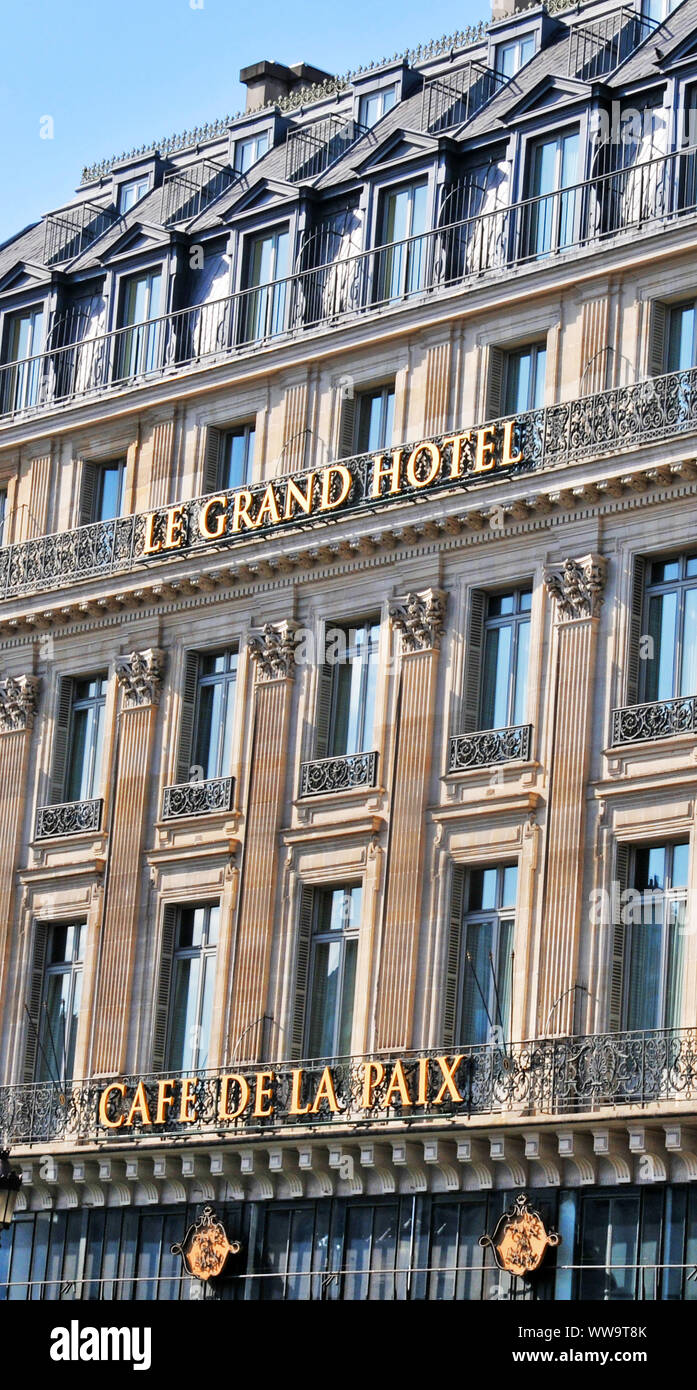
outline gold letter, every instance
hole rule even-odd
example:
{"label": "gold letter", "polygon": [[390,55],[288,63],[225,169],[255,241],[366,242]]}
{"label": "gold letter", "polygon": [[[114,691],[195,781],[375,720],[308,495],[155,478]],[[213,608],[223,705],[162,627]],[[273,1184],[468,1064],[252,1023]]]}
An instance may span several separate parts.
{"label": "gold letter", "polygon": [[385,1066],[380,1062],[369,1061],[364,1064],[364,1078],[362,1102],[363,1108],[369,1108],[372,1104],[372,1095],[374,1088],[382,1083],[385,1075]]}
{"label": "gold letter", "polygon": [[[407,482],[414,487],[424,487],[433,482],[441,466],[441,454],[438,445],[432,442],[422,442],[410,454],[407,464]],[[426,477],[419,479],[416,474],[416,460],[422,452],[429,453],[431,460],[431,467]]]}
{"label": "gold letter", "polygon": [[330,1068],[326,1066],[323,1071],[312,1108],[312,1113],[317,1114],[319,1110],[320,1102],[323,1098],[328,1101],[330,1110],[335,1113],[339,1113],[339,1106],[336,1097]]}
{"label": "gold letter", "polygon": [[164,549],[181,547],[183,540],[183,533],[182,529],[183,515],[181,507],[173,507],[168,510],[166,514],[166,529],[164,543]]}
{"label": "gold letter", "polygon": [[284,519],[290,519],[292,512],[291,502],[295,502],[308,516],[312,510],[314,477],[314,472],[307,474],[306,481],[307,487],[306,494],[303,494],[293,479],[289,478],[286,482],[286,498],[284,512]]}
{"label": "gold letter", "polygon": [[443,440],[443,446],[452,445],[452,449],[450,467],[450,478],[460,477],[462,473],[462,456],[461,458],[462,445],[466,442],[471,442],[471,431],[452,436]]}
{"label": "gold letter", "polygon": [[381,461],[386,455],[375,455],[373,461],[373,473],[371,491],[371,497],[378,497],[382,496],[381,483],[383,477],[391,476],[391,484],[388,490],[388,495],[397,493],[400,489],[400,473],[402,450],[397,448],[392,454],[392,464],[383,469]]}
{"label": "gold letter", "polygon": [[174,1097],[168,1093],[167,1088],[171,1088],[175,1084],[173,1079],[168,1080],[162,1080],[158,1082],[158,1097],[155,1124],[164,1124],[166,1120],[165,1106],[169,1108],[174,1104]]}
{"label": "gold letter", "polygon": [[[221,1092],[218,1116],[220,1120],[233,1120],[239,1117],[249,1101],[250,1089],[247,1080],[240,1074],[233,1073],[224,1075],[221,1081]],[[236,1109],[232,1111],[228,1110],[229,1092],[230,1085],[233,1081],[238,1084],[240,1091],[240,1100]]]}
{"label": "gold letter", "polygon": [[427,1103],[427,1091],[429,1071],[429,1060],[426,1056],[419,1059],[419,1082],[418,1089],[417,1104],[425,1106]]}
{"label": "gold letter", "polygon": [[128,1127],[132,1126],[136,1110],[140,1113],[142,1121],[144,1126],[150,1126],[152,1123],[149,1111],[147,1097],[145,1089],[145,1085],[142,1080],[138,1086],[128,1115],[125,1122]]}
{"label": "gold letter", "polygon": [[[322,470],[321,475],[322,480],[321,491],[320,510],[334,509],[342,504],[347,498],[353,481],[351,474],[344,464],[333,464]],[[331,501],[330,497],[331,477],[335,472],[342,478],[342,488],[339,496]]]}
{"label": "gold letter", "polygon": [[463,1058],[464,1055],[458,1055],[455,1060],[452,1067],[448,1067],[446,1057],[440,1056],[436,1059],[443,1075],[445,1079],[433,1103],[437,1105],[441,1103],[447,1090],[454,1101],[462,1101],[462,1097],[459,1093],[454,1082],[454,1074]]}
{"label": "gold letter", "polygon": [[276,497],[274,492],[273,485],[269,483],[263,497],[262,504],[255,521],[257,527],[261,525],[265,512],[268,512],[271,520],[273,524],[279,523],[280,519]]}
{"label": "gold letter", "polygon": [[302,1083],[303,1069],[292,1069],[292,1086],[291,1105],[288,1113],[294,1115],[307,1114],[310,1110],[310,1103],[300,1106],[300,1095]]}
{"label": "gold letter", "polygon": [[503,427],[503,445],[502,466],[506,467],[522,461],[522,454],[518,452],[515,456],[512,452],[512,432],[516,421],[507,421]]}
{"label": "gold letter", "polygon": [[256,1086],[255,1107],[252,1115],[256,1118],[272,1115],[274,1108],[272,1103],[267,1110],[263,1108],[262,1103],[265,1100],[272,1101],[272,1089],[264,1085],[264,1081],[273,1081],[274,1077],[274,1071],[263,1071],[256,1074]]}
{"label": "gold letter", "polygon": [[[192,1093],[192,1089],[196,1084],[196,1078],[189,1077],[182,1080],[181,1085],[181,1099],[179,1115],[179,1120],[183,1122],[190,1123],[195,1122],[198,1117],[195,1109],[196,1103],[196,1097]],[[194,1105],[194,1113],[189,1113],[189,1106]]]}
{"label": "gold letter", "polygon": [[212,530],[209,526],[209,513],[211,508],[217,505],[221,505],[225,509],[226,497],[222,495],[217,495],[208,499],[201,510],[199,516],[200,534],[207,539],[216,539],[224,534],[227,523],[227,516],[225,510],[220,513],[216,520],[216,529]]}
{"label": "gold letter", "polygon": [[153,535],[154,525],[158,513],[149,513],[146,518],[143,554],[153,554],[161,551],[161,542],[158,540],[155,544]]}
{"label": "gold letter", "polygon": [[109,1119],[107,1108],[110,1095],[114,1092],[119,1092],[122,1098],[125,1097],[126,1088],[125,1083],[116,1082],[109,1085],[101,1094],[99,1105],[99,1121],[105,1128],[114,1129],[121,1127],[124,1123],[124,1117],[122,1111],[116,1120]]}
{"label": "gold letter", "polygon": [[408,1090],[402,1062],[398,1060],[395,1065],[385,1096],[382,1103],[384,1108],[388,1108],[393,1094],[398,1089],[403,1105],[412,1106],[412,1101]]}
{"label": "gold letter", "polygon": [[495,426],[487,425],[477,431],[476,440],[476,450],[474,472],[487,471],[494,467],[494,440],[488,438],[495,430]]}
{"label": "gold letter", "polygon": [[233,494],[233,513],[231,529],[236,532],[240,530],[240,523],[244,523],[248,528],[254,528],[256,522],[249,516],[248,508],[252,502],[252,495],[247,489],[241,489]]}

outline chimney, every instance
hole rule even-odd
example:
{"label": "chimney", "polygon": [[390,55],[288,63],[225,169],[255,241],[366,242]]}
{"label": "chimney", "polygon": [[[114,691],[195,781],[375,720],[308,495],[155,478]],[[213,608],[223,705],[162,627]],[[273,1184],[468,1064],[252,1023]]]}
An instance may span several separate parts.
{"label": "chimney", "polygon": [[492,18],[494,22],[507,18],[530,7],[530,0],[491,0]]}
{"label": "chimney", "polygon": [[322,82],[332,75],[302,61],[289,67],[274,61],[264,60],[241,69],[240,80],[247,88],[246,110],[250,111],[260,106],[266,106],[287,95],[296,88]]}

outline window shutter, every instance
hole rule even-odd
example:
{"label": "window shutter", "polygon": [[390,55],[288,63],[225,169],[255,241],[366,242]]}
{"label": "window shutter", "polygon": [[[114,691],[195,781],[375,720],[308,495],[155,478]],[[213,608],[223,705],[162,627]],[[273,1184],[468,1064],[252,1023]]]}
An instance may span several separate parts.
{"label": "window shutter", "polygon": [[315,728],[315,741],[314,756],[319,759],[328,756],[333,686],[333,668],[329,663],[324,663],[319,667],[316,703]]}
{"label": "window shutter", "polygon": [[303,1057],[307,999],[309,983],[309,971],[314,905],[314,888],[303,884],[301,891],[298,924],[298,934],[295,977],[295,995],[291,1033],[291,1059],[299,1059]]}
{"label": "window shutter", "polygon": [[221,431],[217,428],[209,426],[206,430],[203,467],[202,490],[202,495],[213,493],[217,490],[220,484],[220,468],[222,448],[222,438]]}
{"label": "window shutter", "polygon": [[74,680],[70,677],[61,677],[59,681],[54,722],[53,737],[52,770],[50,788],[49,804],[55,805],[63,802],[66,789],[68,749],[70,735]]}
{"label": "window shutter", "polygon": [[642,629],[646,568],[646,561],[637,555],[634,560],[631,595],[631,608],[629,622],[627,660],[626,704],[630,705],[639,702],[640,646]]}
{"label": "window shutter", "polygon": [[154,1006],[151,1061],[153,1071],[161,1071],[165,1068],[174,946],[178,907],[172,904],[166,904],[163,911],[158,980]]}
{"label": "window shutter", "polygon": [[455,1047],[456,1043],[457,1010],[462,946],[464,899],[466,870],[464,865],[454,865],[451,892],[449,930],[445,971],[444,998],[442,1028],[442,1047],[447,1048]]}
{"label": "window shutter", "polygon": [[181,698],[178,751],[176,777],[178,783],[189,782],[193,751],[193,741],[199,665],[199,656],[197,652],[186,652],[185,657],[185,664],[183,686]]}
{"label": "window shutter", "polygon": [[[609,1029],[614,1032],[621,1031],[623,1019],[623,996],[626,937],[626,926],[619,921],[612,924],[612,955],[610,973],[609,1012]],[[620,899],[628,884],[630,847],[625,844],[618,844],[616,852],[615,869],[615,877],[619,884]]]}
{"label": "window shutter", "polygon": [[339,459],[351,457],[354,453],[355,446],[356,397],[348,397],[342,401],[339,434]]}
{"label": "window shutter", "polygon": [[[41,1010],[49,929],[46,924],[37,922],[34,929],[34,945],[27,1004],[31,1022],[27,1021],[27,1033],[23,1074],[23,1084],[30,1084],[36,1080],[37,1060],[39,1052],[38,1040],[41,1029]],[[49,1051],[49,1061],[54,1062]]]}
{"label": "window shutter", "polygon": [[467,640],[465,655],[464,695],[464,717],[462,723],[463,733],[478,731],[480,723],[480,695],[484,632],[484,618],[486,597],[483,591],[471,590],[470,609]]}
{"label": "window shutter", "polygon": [[488,355],[485,412],[485,420],[497,418],[502,414],[503,406],[503,384],[505,360],[505,353],[499,348],[490,345]]}
{"label": "window shutter", "polygon": [[650,308],[649,327],[648,362],[648,372],[651,377],[663,375],[667,369],[667,321],[668,315],[666,305],[658,301],[653,301]]}
{"label": "window shutter", "polygon": [[95,522],[100,471],[98,465],[83,460],[81,474],[78,525],[83,526]]}

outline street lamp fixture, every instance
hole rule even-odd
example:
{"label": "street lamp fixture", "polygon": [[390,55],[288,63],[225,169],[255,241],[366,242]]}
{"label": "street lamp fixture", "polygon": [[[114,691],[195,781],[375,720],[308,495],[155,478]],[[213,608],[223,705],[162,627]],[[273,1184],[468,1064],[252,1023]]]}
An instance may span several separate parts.
{"label": "street lamp fixture", "polygon": [[22,1182],[22,1173],[11,1168],[9,1160],[9,1150],[3,1148],[0,1152],[0,1234],[11,1225],[17,1198]]}

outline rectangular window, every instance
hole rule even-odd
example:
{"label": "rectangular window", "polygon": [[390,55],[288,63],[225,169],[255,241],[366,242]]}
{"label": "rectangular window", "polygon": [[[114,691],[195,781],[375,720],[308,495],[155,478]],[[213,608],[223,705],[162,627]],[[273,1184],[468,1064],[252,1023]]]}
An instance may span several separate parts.
{"label": "rectangular window", "polygon": [[235,147],[235,158],[234,165],[236,172],[245,173],[265,154],[269,146],[269,131],[264,131],[258,134],[236,142]]}
{"label": "rectangular window", "polygon": [[315,896],[315,913],[313,925],[309,1020],[307,1044],[307,1055],[311,1057],[338,1057],[350,1054],[354,1006],[355,978],[361,911],[362,890],[359,885],[318,891]]}
{"label": "rectangular window", "polygon": [[468,879],[465,914],[463,924],[462,982],[461,995],[462,1004],[458,1039],[462,1044],[481,1045],[497,1038],[502,1042],[510,1039],[511,993],[512,971],[511,965],[517,886],[517,866],[511,866],[471,870]]}
{"label": "rectangular window", "polygon": [[248,246],[244,326],[244,341],[252,341],[283,332],[286,321],[287,289],[285,278],[288,274],[289,232],[287,226],[276,231],[252,238]]}
{"label": "rectangular window", "polygon": [[37,404],[41,379],[42,363],[38,355],[41,351],[43,332],[43,305],[14,314],[9,317],[6,331],[5,362],[10,365],[3,372],[2,410],[8,412],[22,409]]}
{"label": "rectangular window", "polygon": [[360,393],[357,398],[357,415],[355,446],[357,452],[377,452],[390,447],[393,437],[395,391],[394,382],[374,390]]}
{"label": "rectangular window", "polygon": [[696,364],[697,360],[695,337],[695,303],[690,303],[673,308],[670,312],[668,351],[668,371],[677,371],[688,370]]}
{"label": "rectangular window", "polygon": [[394,107],[396,100],[396,86],[391,86],[361,97],[359,105],[359,124],[367,128],[372,128],[388,111]]}
{"label": "rectangular window", "polygon": [[238,656],[236,651],[227,650],[216,653],[201,653],[198,659],[198,679],[193,747],[193,764],[202,770],[199,775],[206,779],[227,776],[230,768]]}
{"label": "rectangular window", "polygon": [[380,227],[382,247],[377,253],[376,269],[377,275],[377,299],[391,300],[419,290],[425,282],[427,250],[427,242],[425,237],[428,187],[426,182],[422,182],[383,194]]}
{"label": "rectangular window", "polygon": [[575,235],[576,213],[576,194],[572,186],[578,179],[579,141],[578,131],[535,142],[532,148],[529,161],[527,198],[533,200],[523,211],[522,219],[523,241],[523,255],[541,256],[573,244]]}
{"label": "rectangular window", "polygon": [[342,756],[372,751],[380,624],[368,621],[358,628],[341,628],[329,627],[327,631],[327,649],[330,656],[332,643],[336,643],[336,653],[342,658],[331,665],[332,683],[328,748],[328,756]]}
{"label": "rectangular window", "polygon": [[233,489],[246,485],[251,479],[252,474],[255,440],[255,424],[245,424],[225,433],[221,453],[220,477],[218,485],[222,490]]}
{"label": "rectangular window", "polygon": [[72,1079],[81,995],[86,927],[83,923],[66,925],[60,924],[49,927],[42,999],[36,1080],[66,1081]]}
{"label": "rectangular window", "polygon": [[635,891],[631,901],[623,910],[628,920],[626,930],[626,979],[625,1026],[629,1031],[678,1027],[681,1022],[683,981],[685,972],[687,889],[689,862],[689,844],[675,844],[635,848],[633,856],[633,886]]}
{"label": "rectangular window", "polygon": [[495,69],[509,79],[516,75],[520,68],[532,58],[536,50],[535,36],[531,33],[527,33],[515,39],[497,46],[495,60]]}
{"label": "rectangular window", "polygon": [[663,22],[672,12],[680,0],[642,0],[641,11],[643,17],[650,19],[659,24]]}
{"label": "rectangular window", "polygon": [[507,415],[517,414],[542,407],[544,403],[545,374],[546,370],[546,349],[544,345],[531,345],[506,353],[503,413]]}
{"label": "rectangular window", "polygon": [[682,556],[673,559],[654,561],[648,567],[648,579],[645,600],[645,630],[649,640],[645,660],[641,663],[643,670],[643,700],[647,702],[697,695],[697,556]]}
{"label": "rectangular window", "polygon": [[110,520],[121,515],[123,510],[124,490],[126,465],[124,460],[115,460],[100,464],[86,464],[83,491],[83,506],[81,506],[81,524]]}
{"label": "rectangular window", "polygon": [[5,531],[7,518],[7,490],[0,488],[0,548],[7,543],[5,535]]}
{"label": "rectangular window", "polygon": [[484,641],[483,672],[480,718],[480,728],[485,730],[509,727],[523,723],[526,706],[530,629],[531,589],[487,595]]}
{"label": "rectangular window", "polygon": [[126,330],[118,335],[115,357],[115,373],[117,379],[127,378],[154,370],[158,364],[160,353],[159,323],[155,322],[160,311],[161,273],[160,269],[129,277],[122,285],[119,328]]}
{"label": "rectangular window", "polygon": [[219,925],[219,904],[182,907],[178,915],[172,970],[172,984],[166,1067],[175,1071],[203,1070],[208,1062]]}
{"label": "rectangular window", "polygon": [[150,184],[148,175],[121,184],[119,191],[119,212],[123,215],[148,193]]}
{"label": "rectangular window", "polygon": [[107,682],[106,677],[96,676],[77,680],[73,684],[73,693],[70,722],[68,758],[65,798],[68,802],[91,799],[97,794],[101,784],[101,775]]}

